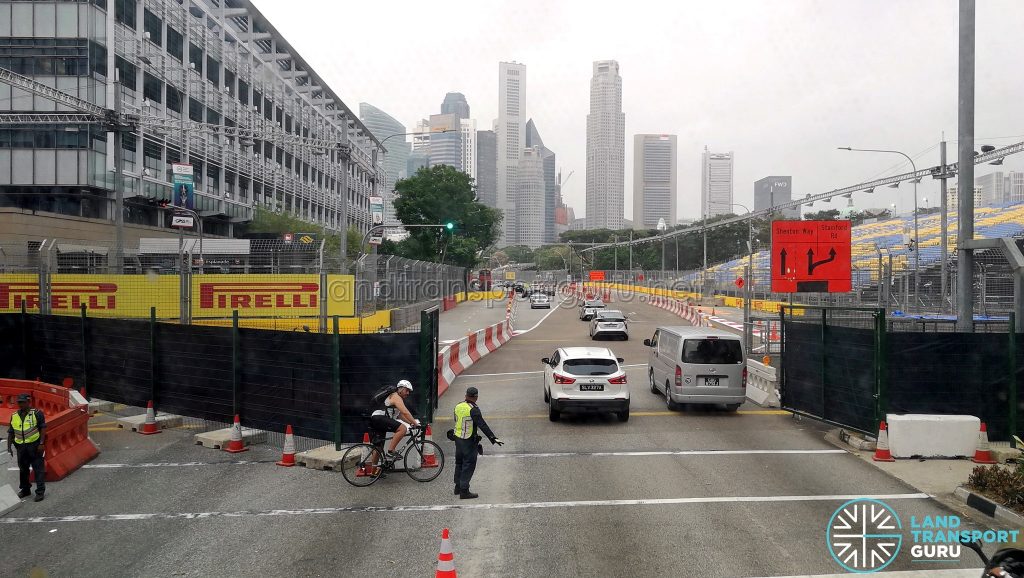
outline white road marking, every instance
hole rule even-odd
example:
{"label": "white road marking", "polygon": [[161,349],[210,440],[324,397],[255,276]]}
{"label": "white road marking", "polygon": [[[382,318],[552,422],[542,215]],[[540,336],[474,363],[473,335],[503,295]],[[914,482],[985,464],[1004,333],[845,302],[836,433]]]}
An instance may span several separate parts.
{"label": "white road marking", "polygon": [[[275,460],[268,460],[262,461],[255,460],[251,461],[206,462],[183,462],[179,463],[165,462],[143,463],[133,464],[121,463],[99,464],[84,464],[80,469],[110,469],[133,468],[158,468],[181,467],[195,467],[217,465],[254,465],[272,463],[276,463]],[[8,471],[18,471],[18,468],[8,468]]]}
{"label": "white road marking", "polygon": [[[936,570],[882,571],[877,573],[877,575],[896,578],[901,577],[909,578],[922,576],[922,572],[929,577],[942,578],[977,578],[983,568],[979,567],[976,569],[950,569]],[[799,575],[771,577],[772,578],[848,578],[853,574],[847,573],[837,574]]]}
{"label": "white road marking", "polygon": [[[544,373],[543,369],[539,371],[506,372],[504,373],[476,374],[465,373],[467,374],[461,374],[457,377],[487,377],[496,376],[519,375],[539,374]],[[647,366],[647,364],[625,364],[620,366],[624,368],[643,367]]]}
{"label": "white road marking", "polygon": [[766,449],[762,450],[677,450],[643,451],[597,452],[564,452],[483,454],[482,458],[536,458],[559,457],[627,457],[669,456],[737,455],[792,455],[796,454],[817,455],[826,455],[847,454],[846,450],[838,449],[798,450],[793,449]]}
{"label": "white road marking", "polygon": [[447,504],[395,506],[357,506],[296,509],[252,510],[225,512],[202,512],[115,514],[105,514],[11,518],[0,518],[0,524],[129,521],[176,519],[188,519],[291,516],[354,513],[437,512],[459,510],[501,510],[623,506],[708,504],[717,503],[775,503],[798,502],[844,502],[854,499],[896,500],[905,499],[929,499],[930,495],[923,493],[905,493],[899,494],[865,495],[799,495],[666,498],[506,503]]}
{"label": "white road marking", "polygon": [[550,308],[550,311],[541,318],[535,325],[528,329],[520,331],[518,330],[514,332],[516,336],[525,334],[535,329],[545,321],[549,316],[555,312],[566,299],[562,298],[554,307]]}

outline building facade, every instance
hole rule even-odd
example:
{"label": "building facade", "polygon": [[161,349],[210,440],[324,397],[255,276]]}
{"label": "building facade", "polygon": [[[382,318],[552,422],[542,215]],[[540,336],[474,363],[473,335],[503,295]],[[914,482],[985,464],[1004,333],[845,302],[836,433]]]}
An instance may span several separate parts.
{"label": "building facade", "polygon": [[733,213],[732,207],[734,191],[733,181],[734,175],[734,161],[733,152],[723,153],[717,153],[711,152],[705,147],[702,158],[701,205],[701,212],[703,216],[710,217]]}
{"label": "building facade", "polygon": [[95,220],[102,229],[115,219],[114,140],[88,120],[97,108],[114,109],[117,90],[124,108],[142,119],[121,139],[125,223],[153,230],[169,230],[169,216],[158,204],[171,199],[172,164],[192,164],[195,186],[195,209],[203,215],[205,233],[231,236],[234,224],[251,220],[257,207],[288,212],[304,220],[336,231],[352,225],[364,230],[369,226],[369,196],[378,193],[383,171],[377,163],[378,139],[248,0],[196,0],[183,4],[170,0],[97,0],[90,2],[0,2],[0,61],[15,72],[69,95],[60,110],[74,110],[82,122],[42,123],[37,115],[57,111],[52,101],[20,88],[0,84],[0,111],[25,113],[25,124],[4,126],[0,134],[0,208]]}
{"label": "building facade", "polygon": [[1015,203],[1024,202],[1024,172],[1008,172],[1005,178],[1004,189],[1006,196],[1006,202]]}
{"label": "building facade", "polygon": [[[762,211],[791,201],[793,192],[791,176],[768,176],[754,182],[754,211]],[[800,207],[794,207],[789,209],[779,210],[774,213],[774,219],[800,219]]]}
{"label": "building facade", "polygon": [[1006,201],[1005,180],[1004,172],[998,171],[975,178],[975,186],[982,189],[982,205],[989,206],[1001,204]]}
{"label": "building facade", "polygon": [[397,225],[398,221],[394,211],[394,202],[395,198],[394,187],[398,180],[406,177],[410,150],[410,146],[405,136],[398,136],[408,132],[405,126],[384,111],[367,103],[359,103],[359,116],[364,125],[382,142],[385,149],[382,165],[384,176],[381,182],[380,190],[385,203],[385,224],[392,225]]}
{"label": "building facade", "polygon": [[590,95],[590,112],[587,117],[586,174],[586,220],[589,228],[599,228],[618,229],[622,228],[624,208],[625,115],[622,110],[622,83],[618,64],[615,60],[594,61]]}
{"label": "building facade", "polygon": [[637,134],[634,139],[633,202],[633,226],[637,229],[656,229],[661,218],[667,226],[675,226],[677,210],[677,135]]}
{"label": "building facade", "polygon": [[477,125],[475,119],[465,119],[460,119],[460,146],[462,171],[475,180],[477,177]]}
{"label": "building facade", "polygon": [[453,114],[460,119],[470,119],[470,108],[464,94],[457,92],[450,92],[446,94],[441,106],[441,114]]}
{"label": "building facade", "polygon": [[[959,203],[958,183],[953,183],[947,187],[947,212],[955,215],[958,211]],[[976,185],[973,192],[974,204],[975,207],[983,206],[983,191],[981,187]]]}
{"label": "building facade", "polygon": [[513,62],[500,62],[499,67],[499,111],[494,126],[497,137],[496,186],[497,205],[503,212],[503,245],[515,244],[517,239],[516,216],[516,200],[518,193],[517,173],[525,144],[526,98],[526,65]]}
{"label": "building facade", "polygon": [[482,203],[493,208],[497,207],[496,186],[497,138],[494,130],[478,130],[476,137],[476,146],[477,154],[475,166],[476,170],[476,186],[478,200]]}
{"label": "building facade", "polygon": [[557,170],[557,161],[555,153],[545,146],[533,120],[529,119],[526,126],[526,148],[539,148],[543,164],[545,187],[544,195],[543,232],[542,238],[544,243],[554,243],[557,237],[555,212],[561,201]]}
{"label": "building facade", "polygon": [[463,170],[462,161],[462,136],[459,118],[453,114],[430,115],[429,124],[429,142],[428,146],[429,166],[447,165],[459,170]]}
{"label": "building facade", "polygon": [[533,248],[539,247],[545,243],[545,220],[544,216],[546,187],[544,166],[543,149],[539,147],[532,147],[524,149],[517,173],[517,184],[516,213],[517,233],[516,244],[523,245]]}

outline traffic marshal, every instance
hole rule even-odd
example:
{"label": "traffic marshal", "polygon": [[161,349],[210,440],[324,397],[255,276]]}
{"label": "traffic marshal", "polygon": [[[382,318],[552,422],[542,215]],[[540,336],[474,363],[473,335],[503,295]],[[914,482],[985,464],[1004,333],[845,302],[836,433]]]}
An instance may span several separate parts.
{"label": "traffic marshal", "polygon": [[782,293],[820,292],[835,293],[851,291],[851,224],[850,220],[802,221],[780,221],[772,222],[771,286],[773,292]]}

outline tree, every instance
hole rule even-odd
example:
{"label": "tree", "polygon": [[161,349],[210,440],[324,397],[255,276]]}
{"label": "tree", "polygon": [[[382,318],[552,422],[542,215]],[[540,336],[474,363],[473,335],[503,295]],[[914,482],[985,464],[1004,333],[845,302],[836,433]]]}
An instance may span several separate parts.
{"label": "tree", "polygon": [[409,228],[410,237],[397,244],[397,254],[408,258],[439,262],[443,255],[445,263],[470,267],[476,264],[480,252],[493,244],[498,236],[502,213],[476,201],[473,180],[466,174],[444,164],[433,167],[420,169],[414,176],[397,182],[395,188],[398,197],[395,203],[396,216],[404,225],[441,225],[451,222],[454,226],[452,230],[437,228]]}
{"label": "tree", "polygon": [[829,209],[811,213],[806,213],[803,218],[805,220],[836,220],[840,218],[840,211],[837,209]]}

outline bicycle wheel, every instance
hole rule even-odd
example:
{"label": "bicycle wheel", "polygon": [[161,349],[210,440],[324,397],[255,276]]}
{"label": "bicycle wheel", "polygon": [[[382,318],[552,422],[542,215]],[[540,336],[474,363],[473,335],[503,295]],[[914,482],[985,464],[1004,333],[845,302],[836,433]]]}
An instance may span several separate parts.
{"label": "bicycle wheel", "polygon": [[342,456],[342,472],[346,481],[354,486],[361,487],[369,486],[379,479],[383,471],[383,456],[379,449],[369,444],[357,444],[350,447]]}
{"label": "bicycle wheel", "polygon": [[408,475],[418,482],[430,482],[439,476],[444,466],[444,455],[442,449],[435,443],[429,440],[424,440],[410,445],[405,454],[405,470]]}

